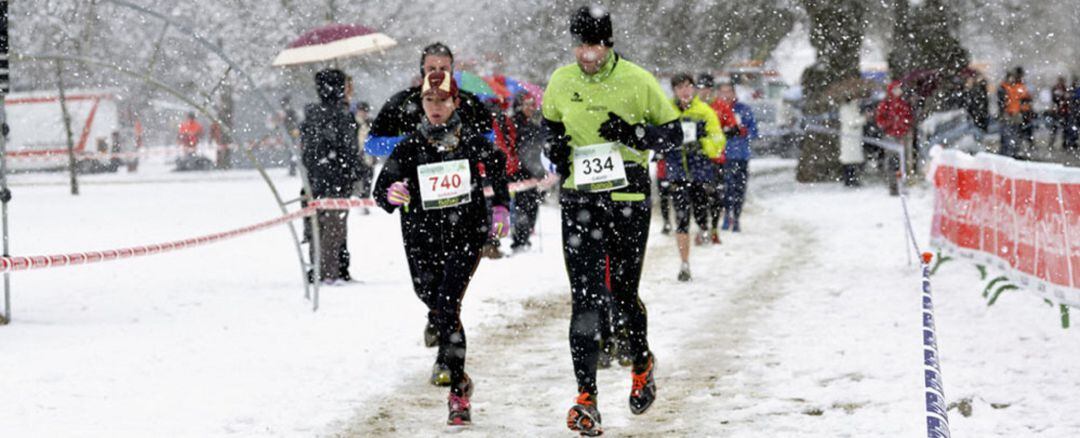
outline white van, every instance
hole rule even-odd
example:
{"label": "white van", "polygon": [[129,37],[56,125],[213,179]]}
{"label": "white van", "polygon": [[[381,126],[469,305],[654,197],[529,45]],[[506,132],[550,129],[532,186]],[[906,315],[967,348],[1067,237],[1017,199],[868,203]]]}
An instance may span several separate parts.
{"label": "white van", "polygon": [[[10,128],[7,145],[7,166],[13,171],[54,170],[66,169],[68,165],[67,138],[58,91],[12,92],[5,97],[7,122]],[[118,154],[125,152],[121,139],[120,119],[115,91],[107,90],[83,90],[75,89],[66,93],[66,102],[71,121],[71,126],[78,171],[83,172],[115,171],[124,162]]]}

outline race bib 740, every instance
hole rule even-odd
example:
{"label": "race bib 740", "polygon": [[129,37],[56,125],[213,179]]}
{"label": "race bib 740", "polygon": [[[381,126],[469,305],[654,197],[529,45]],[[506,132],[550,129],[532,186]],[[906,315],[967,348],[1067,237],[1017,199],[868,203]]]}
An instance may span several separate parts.
{"label": "race bib 740", "polygon": [[461,159],[451,161],[422,165],[417,168],[420,185],[422,206],[426,210],[430,210],[447,208],[465,204],[471,201],[471,173],[468,160]]}

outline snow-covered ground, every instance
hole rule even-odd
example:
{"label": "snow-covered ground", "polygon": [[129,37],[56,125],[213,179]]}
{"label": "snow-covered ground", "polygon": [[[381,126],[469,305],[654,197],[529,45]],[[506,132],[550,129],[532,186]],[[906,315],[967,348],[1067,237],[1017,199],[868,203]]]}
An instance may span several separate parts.
{"label": "snow-covered ground", "polygon": [[[0,436],[429,436],[445,434],[445,391],[425,384],[434,353],[420,344],[425,311],[411,290],[396,218],[376,210],[370,216],[350,215],[350,241],[357,284],[323,289],[321,310],[313,314],[303,296],[295,250],[284,227],[206,247],[105,264],[12,274],[14,323],[0,329]],[[834,186],[796,186],[790,161],[756,160],[743,234],[724,234],[723,246],[692,248],[693,283],[676,283],[677,258],[673,240],[653,226],[641,293],[650,315],[650,340],[658,359],[659,400],[648,414],[634,418],[625,406],[630,372],[617,366],[600,373],[600,407],[610,436],[916,436],[924,432],[919,272],[907,263],[899,204],[879,186],[853,191]],[[975,268],[956,262],[945,265],[934,279],[941,360],[949,402],[971,398],[971,417],[950,411],[954,437],[1067,437],[1080,435],[1078,370],[1080,333],[1060,328],[1056,312],[1029,293],[1012,293],[987,309]],[[533,253],[482,263],[466,297],[463,320],[469,335],[468,370],[476,382],[473,427],[455,434],[470,436],[570,436],[563,419],[575,391],[567,340],[569,297],[561,254],[556,206],[544,206]],[[151,164],[137,173],[84,177],[81,196],[70,197],[63,174],[15,176],[11,245],[17,254],[36,254],[152,243],[226,230],[280,215],[266,187],[252,171],[176,175]],[[932,198],[917,187],[910,201],[918,233],[928,229]],[[298,183],[278,169],[271,172],[286,197],[296,192]]]}

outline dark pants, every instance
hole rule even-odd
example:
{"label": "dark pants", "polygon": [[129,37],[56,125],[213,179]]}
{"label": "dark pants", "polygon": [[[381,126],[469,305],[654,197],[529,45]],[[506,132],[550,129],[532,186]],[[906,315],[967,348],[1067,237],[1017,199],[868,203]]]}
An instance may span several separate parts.
{"label": "dark pants", "polygon": [[659,199],[660,214],[664,223],[669,223],[672,199],[672,191],[671,182],[667,180],[657,179],[657,187]]}
{"label": "dark pants", "polygon": [[530,245],[530,237],[535,226],[539,207],[542,198],[542,194],[539,189],[533,189],[521,191],[514,194],[513,202],[512,223],[513,231],[511,248],[517,248]]}
{"label": "dark pants", "polygon": [[704,183],[685,181],[671,181],[671,187],[673,203],[675,208],[676,233],[689,233],[691,215],[702,231],[710,228],[708,219],[711,200],[711,188]]}
{"label": "dark pants", "polygon": [[723,215],[726,207],[725,202],[725,197],[726,193],[725,186],[722,182],[723,178],[721,178],[719,183],[715,184],[710,195],[709,210],[711,218],[711,230],[718,230],[719,221]]}
{"label": "dark pants", "polygon": [[748,160],[728,160],[724,165],[725,200],[724,200],[727,210],[727,216],[736,222],[740,218],[748,184]]}
{"label": "dark pants", "polygon": [[1051,132],[1048,145],[1052,149],[1059,134],[1061,134],[1063,147],[1067,142],[1065,134],[1068,128],[1068,117],[1054,114],[1051,119],[1050,125],[1051,129]]}
{"label": "dark pants", "polygon": [[446,365],[450,372],[452,389],[458,391],[463,380],[466,349],[465,333],[460,319],[461,303],[467,288],[480,261],[480,253],[484,240],[483,235],[475,232],[476,227],[471,228],[471,234],[464,225],[461,232],[450,231],[435,237],[423,231],[421,226],[404,233],[405,248],[415,293],[429,309],[428,320],[438,331],[439,347],[436,362]]}
{"label": "dark pants", "polygon": [[[351,277],[348,272],[351,261],[351,256],[347,246],[347,237],[341,244],[338,254],[340,273],[339,277],[343,279],[348,279]],[[310,243],[312,238],[311,221],[303,220],[303,238],[302,243]],[[307,208],[308,204],[306,200],[301,200],[301,208]],[[308,274],[309,282],[313,281],[313,273],[309,269]],[[300,193],[301,198],[305,198],[305,191],[302,189]],[[312,260],[314,260],[312,251]]]}
{"label": "dark pants", "polygon": [[[626,341],[636,367],[644,366],[648,361],[647,324],[646,308],[637,296],[650,223],[651,208],[648,201],[622,202],[611,201],[607,194],[598,194],[586,200],[561,200],[565,263],[571,287],[572,311],[569,337],[572,357],[579,392],[596,393],[596,373],[601,334],[605,327],[602,318],[609,318],[609,301],[614,299],[615,312],[626,326]],[[605,281],[610,268],[610,290]]]}
{"label": "dark pants", "polygon": [[[322,210],[317,213],[320,235],[319,243],[320,249],[320,277],[325,280],[334,280],[343,278],[342,251],[347,253],[345,249],[347,238],[347,221],[348,211],[342,210]],[[312,259],[314,259],[314,245],[310,245],[312,252]]]}
{"label": "dark pants", "polygon": [[374,170],[371,166],[364,164],[359,168],[359,180],[357,186],[357,191],[356,195],[361,198],[370,198],[372,194]]}
{"label": "dark pants", "polygon": [[1022,159],[1027,153],[1025,146],[1030,144],[1029,137],[1024,125],[1016,122],[1007,121],[1001,124],[1001,142],[999,154],[1011,158]]}
{"label": "dark pants", "polygon": [[1075,150],[1078,145],[1078,140],[1080,140],[1080,120],[1072,116],[1064,128],[1063,137],[1063,149],[1070,150]]}

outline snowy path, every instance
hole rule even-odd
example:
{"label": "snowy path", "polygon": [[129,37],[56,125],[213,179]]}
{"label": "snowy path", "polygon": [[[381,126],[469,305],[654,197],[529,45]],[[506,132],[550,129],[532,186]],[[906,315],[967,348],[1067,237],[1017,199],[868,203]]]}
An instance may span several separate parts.
{"label": "snowy path", "polygon": [[[627,369],[616,366],[600,372],[600,404],[609,436],[707,435],[719,425],[693,418],[710,419],[716,411],[717,400],[734,399],[735,391],[723,382],[740,372],[739,351],[748,341],[747,329],[783,291],[770,285],[798,272],[801,256],[812,251],[813,242],[806,230],[791,218],[760,218],[752,206],[747,218],[758,231],[738,236],[724,235],[728,242],[719,247],[694,247],[692,257],[696,277],[690,285],[675,281],[678,263],[673,239],[657,232],[659,227],[653,227],[642,286],[643,298],[649,310],[652,349],[658,356],[658,382],[660,398],[648,414],[634,418],[625,406],[630,383]],[[526,429],[541,435],[565,434],[564,413],[575,393],[566,335],[569,322],[569,295],[561,283],[541,297],[524,302],[525,316],[503,327],[488,327],[479,335],[471,335],[467,369],[477,384],[474,399],[474,426],[460,433],[469,436],[498,436]],[[445,414],[445,390],[426,385],[426,373],[419,373],[396,385],[389,395],[372,402],[377,407],[349,422],[343,436],[426,436],[447,430],[439,421]],[[750,254],[755,247],[769,246],[778,236],[785,244],[755,255],[751,269],[727,276],[717,267],[741,259],[733,254]]]}
{"label": "snowy path", "polygon": [[[788,171],[754,178],[755,197],[748,208],[744,234],[728,235],[722,247],[692,249],[695,281],[687,286],[673,280],[678,264],[673,240],[652,231],[642,290],[650,315],[650,342],[658,357],[659,400],[647,415],[633,417],[626,407],[628,371],[618,367],[600,372],[600,404],[608,436],[801,436],[824,437],[915,436],[923,432],[918,269],[906,264],[898,201],[885,196],[880,186],[852,192],[839,187],[795,186]],[[1060,345],[1076,345],[1076,333],[1055,327],[1054,313],[1029,296],[1016,295],[1013,303],[992,315],[977,298],[968,267],[955,266],[935,278],[946,389],[950,401],[973,397],[976,412],[970,419],[951,411],[955,436],[1076,436],[1080,423],[1061,407],[1078,401],[1079,384],[1067,377],[1077,353],[1061,350]],[[569,307],[564,279],[525,304],[526,317],[504,326],[479,328],[470,340],[469,372],[477,382],[473,427],[458,432],[443,426],[445,391],[425,384],[426,373],[417,373],[364,404],[378,409],[356,414],[336,436],[503,436],[526,431],[533,436],[570,436],[562,422],[574,390],[566,337]],[[918,230],[925,229],[931,202],[924,192],[916,192],[913,201]],[[995,378],[1001,371],[1010,377],[1006,382]]]}

